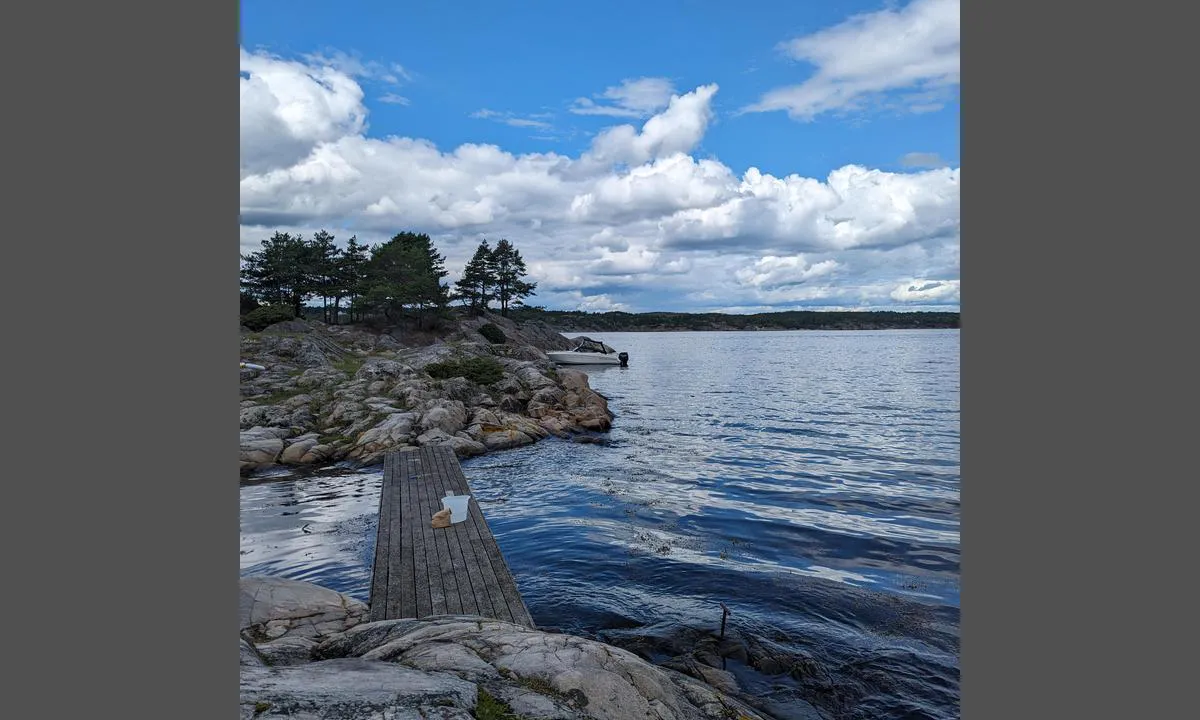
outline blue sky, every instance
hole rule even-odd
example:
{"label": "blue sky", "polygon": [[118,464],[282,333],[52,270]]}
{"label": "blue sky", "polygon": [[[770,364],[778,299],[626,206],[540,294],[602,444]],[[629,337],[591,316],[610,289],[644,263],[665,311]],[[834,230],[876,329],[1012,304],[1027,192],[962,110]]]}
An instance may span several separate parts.
{"label": "blue sky", "polygon": [[556,308],[749,312],[793,308],[958,309],[958,169],[959,155],[958,3],[952,1],[783,3],[671,2],[572,2],[342,3],[242,0],[242,247],[246,252],[277,228],[308,233],[321,228],[375,243],[404,228],[431,233],[454,277],[479,240],[507,237],[522,251],[540,291],[530,302]]}

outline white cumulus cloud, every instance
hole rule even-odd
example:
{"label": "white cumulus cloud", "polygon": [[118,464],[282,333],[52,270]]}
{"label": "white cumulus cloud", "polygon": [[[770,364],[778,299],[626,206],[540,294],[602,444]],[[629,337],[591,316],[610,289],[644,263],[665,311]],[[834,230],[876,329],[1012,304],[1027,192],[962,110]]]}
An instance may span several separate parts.
{"label": "white cumulus cloud", "polygon": [[785,111],[796,120],[810,120],[825,112],[862,109],[873,101],[882,102],[884,93],[899,93],[899,98],[889,104],[915,113],[940,109],[949,90],[960,83],[960,0],[913,0],[907,6],[854,16],[833,27],[783,43],[780,48],[791,58],[815,66],[813,74],[803,83],[771,90],[756,103],[743,110],[750,112]]}
{"label": "white cumulus cloud", "polygon": [[347,74],[326,65],[309,65],[241,51],[240,62],[240,138],[243,175],[286,167],[306,157],[318,144],[361,133],[365,128],[366,110],[362,104],[363,92],[359,84]]}
{"label": "white cumulus cloud", "polygon": [[[936,307],[957,304],[959,212],[959,169],[946,167],[899,174],[849,164],[821,178],[771,175],[752,168],[740,173],[717,160],[693,156],[711,121],[716,84],[674,94],[640,125],[620,125],[603,130],[579,155],[510,152],[491,144],[467,144],[445,149],[419,137],[369,137],[362,89],[351,75],[334,67],[242,52],[242,110],[241,243],[246,253],[276,230],[309,234],[324,227],[344,242],[353,234],[364,243],[381,242],[402,229],[429,233],[444,254],[452,282],[481,239],[509,239],[518,247],[539,290],[529,302],[550,307],[645,310],[750,307]],[[495,112],[499,119],[531,117]],[[940,290],[932,282],[953,285],[954,291]]]}
{"label": "white cumulus cloud", "polygon": [[578,98],[569,111],[581,115],[600,115],[633,118],[645,118],[667,106],[674,93],[673,83],[664,78],[645,77],[636,79],[626,79],[619,85],[610,87],[596,97],[604,102],[598,104],[590,98]]}
{"label": "white cumulus cloud", "polygon": [[890,293],[893,299],[900,302],[923,302],[952,300],[958,302],[960,295],[960,280],[937,280],[921,281],[915,280],[898,286]]}

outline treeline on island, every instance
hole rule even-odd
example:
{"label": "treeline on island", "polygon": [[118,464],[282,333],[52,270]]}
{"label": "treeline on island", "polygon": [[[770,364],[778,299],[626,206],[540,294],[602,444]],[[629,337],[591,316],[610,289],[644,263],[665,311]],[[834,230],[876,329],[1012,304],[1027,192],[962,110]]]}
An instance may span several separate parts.
{"label": "treeline on island", "polygon": [[476,314],[490,309],[494,300],[503,316],[522,304],[524,298],[533,295],[537,284],[525,281],[526,267],[519,251],[505,238],[492,247],[486,239],[480,243],[459,280],[452,286],[443,284],[445,256],[438,252],[429,235],[402,231],[384,243],[366,247],[351,236],[344,249],[335,244],[333,235],[323,230],[309,238],[278,231],[261,243],[261,249],[241,256],[240,285],[242,323],[256,330],[275,322],[307,315],[310,301],[321,300],[315,311],[329,325],[344,321],[383,325],[414,324],[418,327],[432,327],[445,318],[450,304],[456,301]]}
{"label": "treeline on island", "polygon": [[447,317],[452,303],[457,302],[474,314],[494,309],[516,321],[539,320],[564,332],[775,330],[821,329],[847,330],[959,328],[959,312],[833,311],[789,311],[749,314],[649,312],[644,313],[565,311],[525,305],[524,299],[535,294],[536,283],[526,281],[527,268],[519,250],[505,238],[493,245],[483,239],[454,285],[443,284],[445,259],[427,234],[403,231],[384,243],[368,246],[351,237],[344,248],[336,245],[334,236],[323,230],[306,239],[302,235],[278,232],[262,242],[260,250],[242,255],[240,276],[242,324],[255,330],[295,317],[318,318],[329,324],[406,325],[434,329]]}
{"label": "treeline on island", "polygon": [[564,332],[679,331],[794,330],[946,329],[960,327],[960,313],[947,311],[913,312],[881,311],[787,311],[741,315],[718,313],[678,313],[662,312],[632,313],[617,311],[604,312],[556,311],[530,307],[517,309],[512,312],[513,319],[519,321],[536,318]]}

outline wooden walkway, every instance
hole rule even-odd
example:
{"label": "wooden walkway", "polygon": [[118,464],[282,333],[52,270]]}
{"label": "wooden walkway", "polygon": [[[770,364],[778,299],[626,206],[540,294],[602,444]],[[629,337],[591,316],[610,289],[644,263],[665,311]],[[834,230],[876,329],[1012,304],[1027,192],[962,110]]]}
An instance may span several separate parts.
{"label": "wooden walkway", "polygon": [[389,453],[385,459],[373,577],[370,595],[370,620],[417,618],[447,614],[468,614],[503,620],[534,628],[531,618],[508,567],[474,497],[471,501],[468,520],[437,530],[431,527],[431,516],[441,509],[441,498],[452,491],[457,495],[472,494],[453,450],[443,446],[426,447]]}

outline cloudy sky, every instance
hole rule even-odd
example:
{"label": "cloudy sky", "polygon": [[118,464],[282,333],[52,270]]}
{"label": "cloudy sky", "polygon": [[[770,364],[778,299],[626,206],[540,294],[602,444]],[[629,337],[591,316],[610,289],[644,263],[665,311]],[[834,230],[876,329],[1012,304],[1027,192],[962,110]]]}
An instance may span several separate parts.
{"label": "cloudy sky", "polygon": [[527,302],[553,309],[754,312],[794,309],[958,310],[960,301],[959,102],[959,0],[837,0],[760,3],[609,0],[603,3],[487,2],[421,3],[242,0],[240,243],[250,253],[275,231],[330,233],[375,244],[404,229],[431,234],[454,281],[480,240],[507,238],[520,250],[538,290]]}

